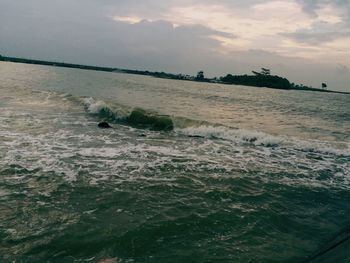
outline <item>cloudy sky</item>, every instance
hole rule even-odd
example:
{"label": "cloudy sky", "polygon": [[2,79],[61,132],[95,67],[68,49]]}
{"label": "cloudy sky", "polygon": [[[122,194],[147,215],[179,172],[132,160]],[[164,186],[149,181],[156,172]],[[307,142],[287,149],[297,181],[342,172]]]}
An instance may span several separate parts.
{"label": "cloudy sky", "polygon": [[319,87],[322,82],[327,82],[331,89],[350,91],[350,0],[186,0],[20,0],[0,0],[0,54],[21,57],[137,69],[160,70],[169,72],[194,74],[202,68],[208,76],[220,76],[228,73],[241,74],[264,67],[270,67],[273,73],[284,76],[295,82]]}

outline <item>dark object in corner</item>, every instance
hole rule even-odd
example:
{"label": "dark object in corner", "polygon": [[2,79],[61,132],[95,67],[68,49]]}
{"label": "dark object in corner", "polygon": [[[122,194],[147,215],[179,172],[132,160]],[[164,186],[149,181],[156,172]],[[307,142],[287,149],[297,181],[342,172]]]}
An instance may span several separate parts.
{"label": "dark object in corner", "polygon": [[107,122],[100,122],[98,125],[99,128],[105,129],[112,128]]}

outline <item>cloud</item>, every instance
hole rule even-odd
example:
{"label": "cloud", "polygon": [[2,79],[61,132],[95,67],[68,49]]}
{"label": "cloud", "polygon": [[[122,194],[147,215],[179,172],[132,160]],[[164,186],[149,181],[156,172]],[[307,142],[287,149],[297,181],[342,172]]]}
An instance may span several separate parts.
{"label": "cloud", "polygon": [[281,35],[289,38],[295,41],[312,45],[322,45],[328,42],[333,42],[339,39],[350,38],[350,29],[342,23],[332,24],[325,22],[314,22],[310,28],[303,28],[296,31],[295,32],[281,33]]}
{"label": "cloud", "polygon": [[306,32],[298,31],[300,32],[288,33],[281,33],[281,35],[285,36],[294,40],[295,41],[312,45],[322,45],[326,43],[335,41],[338,39],[346,38],[350,38],[350,32],[334,32],[336,31],[330,32],[314,32],[310,31]]}
{"label": "cloud", "polygon": [[336,43],[343,40],[350,40],[350,24],[348,20],[349,14],[343,10],[348,6],[350,1],[333,1],[323,0],[309,1],[299,0],[297,1],[302,4],[303,10],[312,16],[310,25],[305,27],[300,27],[294,31],[282,32],[278,34],[296,42],[307,48],[314,47],[324,47],[323,52],[331,55],[332,51],[326,48],[329,43]]}
{"label": "cloud", "polygon": [[171,22],[162,20],[152,21],[137,19],[132,24],[128,21],[114,20],[107,16],[96,17],[93,21],[87,19],[74,21],[64,19],[58,23],[55,19],[47,19],[44,24],[41,17],[26,17],[17,16],[15,24],[13,19],[4,20],[0,27],[1,35],[0,45],[3,53],[8,55],[47,59],[77,63],[102,65],[155,70],[181,71],[183,64],[192,65],[197,64],[202,58],[218,51],[223,43],[217,38],[235,38],[232,34],[211,29],[201,25],[188,25],[174,26]]}
{"label": "cloud", "polygon": [[349,69],[346,65],[340,64],[339,63],[336,67],[337,72],[342,75],[349,74],[350,74],[350,70]]}
{"label": "cloud", "polygon": [[338,23],[342,23],[346,27],[350,27],[350,0],[314,0],[312,1],[308,0],[296,0],[301,5],[304,12],[310,15],[315,18],[325,21],[330,22],[335,18]]}
{"label": "cloud", "polygon": [[135,24],[141,22],[143,19],[140,18],[135,16],[113,16],[113,20],[117,21],[118,22],[123,22],[131,24]]}
{"label": "cloud", "polygon": [[338,64],[350,67],[349,35],[350,21],[350,1],[331,0],[217,0],[132,0],[62,0],[58,1],[36,0],[17,1],[9,0],[0,0],[0,53],[8,55],[117,67],[189,73],[193,74],[200,69],[204,69],[207,75],[221,75],[225,73],[248,73],[252,70],[262,67],[270,67],[274,72],[291,78],[296,82],[318,83],[318,79],[330,73],[337,77],[328,82],[339,83],[337,88],[347,81],[347,74],[341,75],[341,84]]}

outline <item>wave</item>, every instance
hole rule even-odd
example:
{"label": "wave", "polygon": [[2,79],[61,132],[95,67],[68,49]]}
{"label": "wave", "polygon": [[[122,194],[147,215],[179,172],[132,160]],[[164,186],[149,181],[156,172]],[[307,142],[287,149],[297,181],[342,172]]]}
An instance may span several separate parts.
{"label": "wave", "polygon": [[90,114],[95,115],[103,120],[116,123],[130,126],[141,129],[148,129],[158,131],[173,131],[177,134],[192,137],[199,137],[213,139],[217,139],[266,147],[280,147],[293,148],[299,151],[329,154],[339,156],[350,157],[350,144],[346,142],[327,142],[315,140],[303,140],[291,137],[274,135],[269,134],[259,131],[227,127],[208,123],[209,122],[188,119],[183,117],[162,115],[139,108],[130,108],[111,102],[109,103],[105,101],[95,99],[90,97],[81,99],[85,109]]}
{"label": "wave", "polygon": [[100,117],[110,121],[121,120],[125,119],[126,115],[124,111],[119,107],[119,108],[114,107],[111,105],[107,105],[106,101],[100,100],[95,100],[94,98],[88,97],[90,98],[82,98],[82,101],[85,109],[89,114],[96,115]]}
{"label": "wave", "polygon": [[265,133],[256,131],[252,131],[241,129],[237,129],[220,126],[202,126],[198,127],[189,127],[175,130],[179,133],[192,137],[200,137],[214,139],[220,139],[232,141],[240,141],[250,143],[257,145],[267,146],[270,147],[277,146],[281,143],[283,139],[275,136],[269,135]]}
{"label": "wave", "polygon": [[199,137],[211,139],[218,139],[240,143],[245,143],[257,146],[272,147],[284,147],[293,148],[300,151],[335,155],[337,156],[350,157],[350,144],[345,142],[338,142],[340,143],[319,141],[315,140],[311,141],[297,139],[292,137],[271,135],[263,132],[243,129],[237,129],[220,126],[202,126],[198,127],[190,127],[174,130],[179,134],[191,137]]}
{"label": "wave", "polygon": [[174,129],[174,125],[173,121],[170,116],[163,115],[159,115],[139,108],[131,109],[123,109],[121,105],[113,104],[108,104],[104,101],[100,100],[96,100],[92,98],[83,98],[83,103],[87,112],[91,114],[96,115],[101,118],[108,121],[129,125],[133,127],[140,128],[146,128],[151,130],[162,131],[170,131]]}
{"label": "wave", "polygon": [[170,131],[174,129],[174,125],[172,120],[170,117],[166,116],[161,116],[153,115],[141,109],[134,109],[131,113],[126,119],[127,123],[136,127],[145,128],[149,128],[153,130],[155,130]]}

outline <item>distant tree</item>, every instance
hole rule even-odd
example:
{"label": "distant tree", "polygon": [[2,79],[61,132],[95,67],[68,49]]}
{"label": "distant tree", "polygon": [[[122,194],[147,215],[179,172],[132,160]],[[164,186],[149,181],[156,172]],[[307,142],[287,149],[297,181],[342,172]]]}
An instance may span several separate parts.
{"label": "distant tree", "polygon": [[202,70],[198,72],[196,78],[196,80],[204,80],[205,76],[204,78],[204,73]]}
{"label": "distant tree", "polygon": [[271,73],[270,69],[265,68],[261,68],[261,74],[264,75],[271,75]]}
{"label": "distant tree", "polygon": [[220,80],[225,83],[227,83],[239,85],[243,85],[261,87],[267,87],[281,89],[289,89],[293,87],[291,83],[285,78],[277,76],[266,75],[267,73],[265,74],[253,71],[254,75],[248,76],[250,75],[233,75],[229,74],[225,77],[221,77]]}
{"label": "distant tree", "polygon": [[253,74],[257,76],[262,76],[260,75],[265,76],[270,76],[271,74],[271,73],[270,69],[263,68],[262,67],[260,72],[252,71]]}

